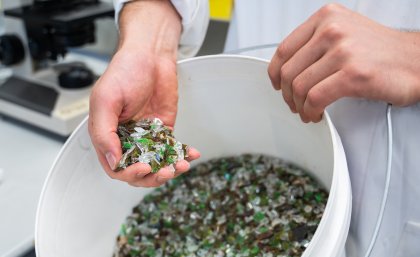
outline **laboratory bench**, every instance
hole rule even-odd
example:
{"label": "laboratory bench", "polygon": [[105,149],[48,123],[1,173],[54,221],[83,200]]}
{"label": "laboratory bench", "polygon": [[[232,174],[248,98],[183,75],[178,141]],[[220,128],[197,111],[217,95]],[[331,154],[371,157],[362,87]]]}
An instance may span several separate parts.
{"label": "laboratory bench", "polygon": [[[39,199],[45,179],[54,161],[65,142],[66,138],[18,121],[17,120],[0,114],[0,257],[27,257],[35,255],[27,252],[33,250],[36,212]],[[92,67],[95,74],[102,74],[106,68],[109,61],[109,56],[101,57],[90,55],[84,52],[80,53],[75,51],[66,56],[67,60],[75,60],[84,62],[88,67]]]}
{"label": "laboratory bench", "polygon": [[53,162],[64,143],[64,138],[53,135],[23,124],[3,116],[0,116],[0,228],[0,257],[16,257],[21,256],[34,248],[34,233],[36,212],[38,201],[44,181]]}

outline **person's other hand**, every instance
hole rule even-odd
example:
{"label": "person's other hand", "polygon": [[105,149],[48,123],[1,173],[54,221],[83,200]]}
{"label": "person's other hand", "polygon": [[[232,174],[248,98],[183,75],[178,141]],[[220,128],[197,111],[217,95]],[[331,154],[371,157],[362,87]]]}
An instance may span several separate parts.
{"label": "person's other hand", "polygon": [[298,113],[304,122],[319,121],[325,108],[333,102],[342,97],[357,97],[385,101],[400,106],[412,104],[420,100],[420,33],[397,31],[381,25],[363,16],[336,4],[329,4],[320,9],[279,44],[278,48],[272,59],[268,69],[269,76],[275,89],[281,89],[285,101],[293,112]]}
{"label": "person's other hand", "polygon": [[94,86],[90,99],[89,132],[100,162],[107,174],[112,178],[124,181],[134,186],[152,187],[159,186],[168,180],[188,170],[190,161],[199,157],[199,152],[191,147],[189,151],[189,160],[176,162],[175,171],[167,167],[162,169],[156,173],[151,173],[150,164],[136,163],[125,169],[117,172],[114,171],[122,155],[120,142],[116,133],[119,122],[150,117],[158,117],[168,126],[173,128],[176,119],[178,95],[177,90],[176,60],[177,48],[181,29],[180,18],[169,1],[134,1],[123,8],[120,18],[120,46],[109,65],[107,69]]}

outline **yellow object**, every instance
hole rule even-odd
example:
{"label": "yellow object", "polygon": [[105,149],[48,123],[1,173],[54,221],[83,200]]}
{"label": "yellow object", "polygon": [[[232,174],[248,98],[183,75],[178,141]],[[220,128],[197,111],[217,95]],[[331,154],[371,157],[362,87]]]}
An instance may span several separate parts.
{"label": "yellow object", "polygon": [[210,15],[211,19],[229,21],[231,17],[233,5],[233,0],[209,0],[210,10]]}

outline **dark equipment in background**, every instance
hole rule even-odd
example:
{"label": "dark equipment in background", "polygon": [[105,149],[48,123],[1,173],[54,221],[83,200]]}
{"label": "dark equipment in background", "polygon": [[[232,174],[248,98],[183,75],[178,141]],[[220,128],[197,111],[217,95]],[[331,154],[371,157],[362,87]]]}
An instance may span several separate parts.
{"label": "dark equipment in background", "polygon": [[65,56],[68,47],[78,47],[95,41],[94,35],[95,31],[94,20],[101,17],[108,16],[113,17],[113,10],[112,5],[94,0],[35,0],[33,4],[12,9],[5,10],[5,15],[22,19],[25,25],[28,41],[28,45],[31,57],[37,61],[41,61],[45,59],[57,60],[57,56]]}
{"label": "dark equipment in background", "polygon": [[[16,3],[12,3],[15,7],[3,11],[6,22],[6,33],[0,36],[0,63],[12,69],[13,75],[0,86],[0,113],[5,115],[31,124],[67,137],[88,112],[88,103],[86,99],[90,92],[89,88],[94,82],[97,76],[83,63],[59,63],[67,54],[69,49],[83,46],[95,42],[95,19],[107,17],[113,18],[114,12],[113,5],[97,0],[34,0],[32,4],[20,6]],[[67,92],[72,89],[72,93]]]}

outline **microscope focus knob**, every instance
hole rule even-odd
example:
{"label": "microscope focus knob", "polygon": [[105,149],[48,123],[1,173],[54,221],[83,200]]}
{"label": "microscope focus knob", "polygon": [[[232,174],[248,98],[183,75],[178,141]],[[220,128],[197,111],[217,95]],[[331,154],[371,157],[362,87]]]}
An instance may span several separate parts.
{"label": "microscope focus knob", "polygon": [[83,88],[92,85],[95,77],[92,71],[85,67],[73,67],[69,69],[69,70],[61,72],[58,78],[59,78],[59,85],[64,88],[73,89]]}
{"label": "microscope focus knob", "polygon": [[25,54],[24,47],[21,40],[20,40],[18,36],[11,34],[7,34],[0,36],[0,62],[4,65],[11,65],[16,64],[22,61],[23,61]]}

